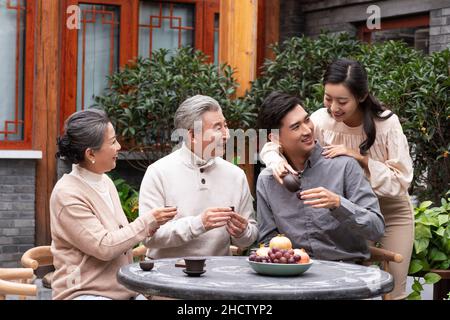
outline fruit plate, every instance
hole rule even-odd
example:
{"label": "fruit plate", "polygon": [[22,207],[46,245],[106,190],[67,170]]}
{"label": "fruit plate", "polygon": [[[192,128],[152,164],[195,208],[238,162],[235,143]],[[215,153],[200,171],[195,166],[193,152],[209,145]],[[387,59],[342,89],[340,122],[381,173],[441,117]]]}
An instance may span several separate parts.
{"label": "fruit plate", "polygon": [[253,270],[259,274],[275,276],[293,276],[302,274],[308,270],[314,262],[311,259],[309,263],[299,264],[278,264],[274,263],[254,262],[247,259],[247,261]]}

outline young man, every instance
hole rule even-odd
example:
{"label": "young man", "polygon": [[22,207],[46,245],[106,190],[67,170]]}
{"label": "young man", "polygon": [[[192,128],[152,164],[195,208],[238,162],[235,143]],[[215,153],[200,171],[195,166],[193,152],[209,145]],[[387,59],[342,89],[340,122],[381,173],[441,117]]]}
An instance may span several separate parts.
{"label": "young man", "polygon": [[249,247],[257,239],[257,227],[254,218],[253,201],[245,174],[240,168],[222,159],[225,144],[229,137],[229,132],[221,109],[217,101],[209,97],[198,95],[184,101],[175,114],[175,126],[184,138],[181,148],[152,164],[147,170],[140,188],[139,211],[141,213],[163,206],[177,207],[178,213],[176,217],[159,228],[154,235],[146,239],[144,243],[149,249],[147,255],[153,258],[206,255],[230,255],[230,243],[240,247]]}
{"label": "young man", "polygon": [[367,240],[377,241],[384,233],[384,221],[381,214],[377,198],[373,192],[360,166],[353,158],[345,156],[328,159],[322,155],[323,149],[314,139],[314,126],[298,98],[277,91],[268,96],[262,104],[258,121],[260,129],[270,130],[269,139],[280,144],[284,155],[292,167],[301,173],[301,190],[298,194],[290,192],[276,181],[270,169],[266,169],[260,174],[257,184],[257,213],[260,235],[259,242],[267,242],[277,234],[283,234],[291,240],[295,248],[303,248],[314,258],[327,260],[360,261],[369,258]]}

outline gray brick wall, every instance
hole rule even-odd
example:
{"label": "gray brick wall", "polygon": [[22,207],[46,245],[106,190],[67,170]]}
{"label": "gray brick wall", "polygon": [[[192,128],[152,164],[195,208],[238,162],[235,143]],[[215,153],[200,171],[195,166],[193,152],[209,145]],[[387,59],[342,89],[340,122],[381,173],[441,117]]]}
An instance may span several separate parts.
{"label": "gray brick wall", "polygon": [[430,44],[429,49],[430,53],[443,50],[450,47],[450,7],[446,8],[443,8],[430,11]]}
{"label": "gray brick wall", "polygon": [[368,6],[374,4],[380,6],[382,18],[404,17],[408,15],[421,14],[429,12],[430,16],[430,24],[429,51],[432,52],[443,50],[450,45],[450,11],[449,0],[435,0],[431,1],[415,0],[391,0],[387,1],[377,0],[335,0],[331,1],[321,0],[307,0],[303,1],[293,0],[282,0],[280,7],[280,41],[293,36],[299,36],[303,34],[310,37],[315,37],[319,35],[322,30],[332,33],[346,32],[356,36],[357,30],[356,25],[360,24],[364,24],[369,15],[366,11]]}
{"label": "gray brick wall", "polygon": [[297,37],[303,35],[305,30],[305,26],[304,15],[302,11],[302,5],[301,1],[291,0],[284,0],[280,2],[280,43],[292,37],[297,36]]}
{"label": "gray brick wall", "polygon": [[0,267],[15,267],[20,266],[20,258],[25,251],[35,246],[35,167],[36,163],[35,160],[18,160],[0,159]]}

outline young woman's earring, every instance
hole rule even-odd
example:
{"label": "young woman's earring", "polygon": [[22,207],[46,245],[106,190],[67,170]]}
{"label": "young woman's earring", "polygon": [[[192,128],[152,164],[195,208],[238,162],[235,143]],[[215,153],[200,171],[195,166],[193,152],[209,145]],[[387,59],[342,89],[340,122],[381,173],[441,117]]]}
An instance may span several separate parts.
{"label": "young woman's earring", "polygon": [[91,164],[95,164],[95,160],[90,161],[93,163]]}

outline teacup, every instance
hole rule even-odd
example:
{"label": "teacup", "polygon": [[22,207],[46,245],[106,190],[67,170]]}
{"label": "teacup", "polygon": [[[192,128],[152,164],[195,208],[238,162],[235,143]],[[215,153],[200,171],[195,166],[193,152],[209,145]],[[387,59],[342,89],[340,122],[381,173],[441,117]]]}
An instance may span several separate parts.
{"label": "teacup", "polygon": [[150,260],[143,260],[145,261],[141,261],[139,262],[140,268],[144,271],[149,271],[153,269],[154,265],[154,261]]}
{"label": "teacup", "polygon": [[189,272],[199,272],[204,270],[204,269],[206,258],[202,257],[186,257],[188,258],[184,258],[186,269]]}

